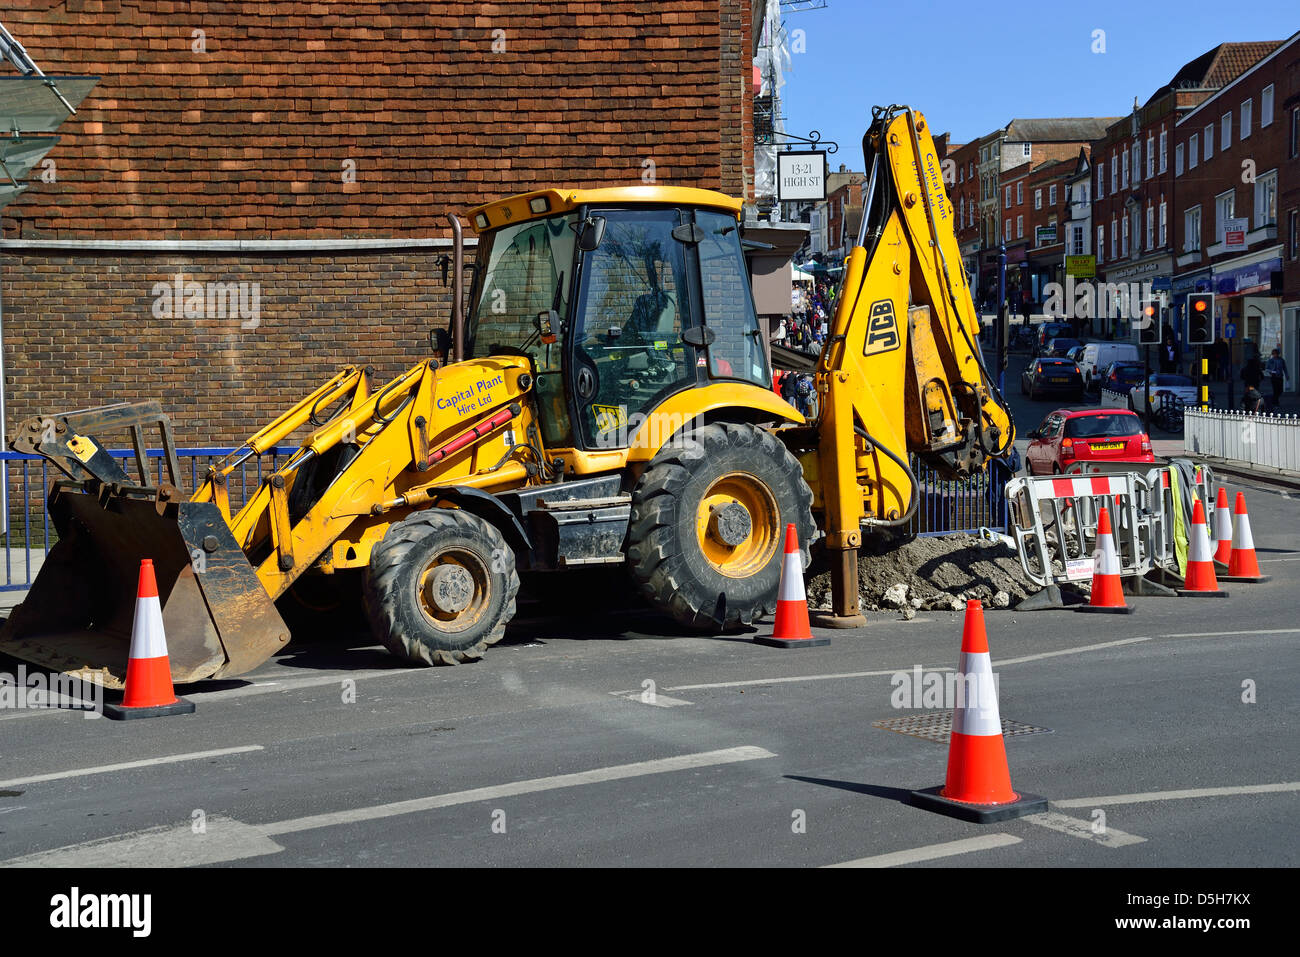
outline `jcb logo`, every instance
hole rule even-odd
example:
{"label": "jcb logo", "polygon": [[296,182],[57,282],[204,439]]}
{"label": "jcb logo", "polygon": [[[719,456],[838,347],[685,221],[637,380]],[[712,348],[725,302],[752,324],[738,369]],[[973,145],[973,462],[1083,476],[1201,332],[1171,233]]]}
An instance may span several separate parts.
{"label": "jcb logo", "polygon": [[872,304],[869,315],[869,323],[864,348],[864,356],[871,356],[884,353],[896,349],[900,343],[893,304],[891,300],[880,300]]}

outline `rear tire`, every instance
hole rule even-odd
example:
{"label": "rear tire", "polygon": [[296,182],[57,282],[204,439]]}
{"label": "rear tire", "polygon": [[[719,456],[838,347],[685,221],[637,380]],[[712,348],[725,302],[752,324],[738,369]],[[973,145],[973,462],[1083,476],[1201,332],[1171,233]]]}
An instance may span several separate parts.
{"label": "rear tire", "polygon": [[804,568],[809,564],[809,546],[816,531],[811,511],[812,495],[797,459],[770,432],[748,425],[715,422],[689,434],[685,440],[659,452],[634,489],[627,552],[628,567],[634,583],[649,602],[689,628],[715,632],[746,625],[774,611],[783,560],[785,524],[795,524]]}
{"label": "rear tire", "polygon": [[374,634],[391,653],[408,661],[425,665],[454,664],[480,659],[487,647],[502,639],[506,625],[514,616],[520,581],[515,565],[515,556],[498,530],[487,521],[464,510],[435,508],[415,513],[390,527],[382,541],[373,549],[364,590],[366,608]]}

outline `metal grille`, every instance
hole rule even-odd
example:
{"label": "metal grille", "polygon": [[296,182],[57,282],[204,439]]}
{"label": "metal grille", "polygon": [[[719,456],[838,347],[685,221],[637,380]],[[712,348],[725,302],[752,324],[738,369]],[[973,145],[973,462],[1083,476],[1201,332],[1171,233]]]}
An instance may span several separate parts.
{"label": "metal grille", "polygon": [[[873,722],[872,727],[883,729],[927,740],[937,744],[945,744],[951,735],[952,723],[952,713],[948,711],[930,711]],[[1000,718],[1003,737],[1043,733],[1052,733],[1052,729],[1034,726],[1004,718]]]}

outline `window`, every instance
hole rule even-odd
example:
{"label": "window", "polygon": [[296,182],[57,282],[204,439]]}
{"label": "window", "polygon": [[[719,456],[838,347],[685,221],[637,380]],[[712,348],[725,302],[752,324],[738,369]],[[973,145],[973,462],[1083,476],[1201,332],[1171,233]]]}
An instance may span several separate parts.
{"label": "window", "polygon": [[1011,204],[1011,188],[1009,185],[1005,187],[1004,206],[1009,207]]}
{"label": "window", "polygon": [[1122,222],[1122,232],[1120,250],[1120,256],[1125,257],[1129,255],[1129,245],[1130,235],[1129,220],[1126,216]]}
{"label": "window", "polygon": [[1230,147],[1232,140],[1232,113],[1230,111],[1222,115],[1220,126],[1220,152],[1225,151]]}
{"label": "window", "polygon": [[[1099,162],[1097,168],[1097,173],[1096,194],[1098,199],[1103,198],[1105,194],[1104,187],[1105,162]],[[1299,121],[1293,119],[1293,130]]]}
{"label": "window", "polygon": [[1129,154],[1126,149],[1122,155],[1122,166],[1120,186],[1123,189],[1127,189],[1129,184]]}
{"label": "window", "polygon": [[964,183],[965,173],[965,169],[963,166],[959,171],[959,184]]}
{"label": "window", "polygon": [[1255,184],[1254,209],[1254,228],[1259,228],[1270,225],[1275,225],[1277,221],[1277,186],[1278,180],[1277,171],[1273,170],[1257,178]]}
{"label": "window", "polygon": [[1050,208],[1055,208],[1057,201],[1057,185],[1050,185],[1049,190],[1048,203]]}
{"label": "window", "polygon": [[1152,178],[1155,174],[1155,168],[1154,139],[1152,135],[1148,135],[1146,142],[1146,178]]}
{"label": "window", "polygon": [[1216,197],[1216,230],[1215,235],[1216,243],[1223,243],[1225,236],[1227,220],[1234,218],[1235,200],[1235,189],[1224,192]]}
{"label": "window", "polygon": [[1016,238],[1018,239],[1023,238],[1023,215],[1018,215],[1016,218]]}
{"label": "window", "polygon": [[1024,202],[1024,195],[1023,190],[1024,186],[1023,182],[1016,183],[1016,204],[1021,206]]}
{"label": "window", "polygon": [[1104,256],[1105,240],[1105,226],[1097,226],[1097,254],[1100,261]]}
{"label": "window", "polygon": [[1118,161],[1114,153],[1112,153],[1111,164],[1111,173],[1110,192],[1113,194],[1117,192],[1120,187],[1118,186],[1119,166]]}
{"label": "window", "polygon": [[1152,205],[1148,204],[1145,213],[1145,242],[1144,247],[1149,250],[1155,248],[1155,209]]}
{"label": "window", "polygon": [[1204,158],[1207,162],[1213,155],[1213,142],[1214,124],[1210,123],[1203,128],[1204,140]]}
{"label": "window", "polygon": [[1082,255],[1085,253],[1084,246],[1084,228],[1081,226],[1073,226],[1071,232],[1071,255]]}
{"label": "window", "polygon": [[1004,221],[1004,239],[1009,240],[1011,237],[1011,221],[1009,218]]}
{"label": "window", "polygon": [[1162,128],[1160,135],[1160,172],[1163,173],[1167,170],[1167,132]]}
{"label": "window", "polygon": [[1042,192],[1041,188],[1034,191],[1034,208],[1039,211],[1042,207]]}
{"label": "window", "polygon": [[1261,129],[1272,124],[1273,118],[1274,85],[1270,84],[1261,91],[1260,125]]}
{"label": "window", "polygon": [[1032,158],[1032,145],[1029,141],[1022,144],[1022,154],[1024,158]]}
{"label": "window", "polygon": [[1291,121],[1290,126],[1289,149],[1288,154],[1289,158],[1296,158],[1300,153],[1300,106],[1293,107],[1290,113]]}
{"label": "window", "polygon": [[1163,248],[1167,245],[1167,204],[1162,195],[1159,207],[1159,224],[1158,245]]}
{"label": "window", "polygon": [[1253,101],[1249,99],[1241,103],[1240,108],[1240,130],[1239,139],[1243,140],[1249,136],[1251,132],[1251,118]]}
{"label": "window", "polygon": [[1289,257],[1293,261],[1300,257],[1300,210],[1293,209],[1288,212],[1288,237],[1287,242]]}
{"label": "window", "polygon": [[1129,231],[1132,237],[1132,251],[1135,255],[1141,251],[1142,247],[1142,238],[1141,211],[1140,207],[1135,204],[1132,208],[1129,215],[1127,223],[1130,227]]}
{"label": "window", "polygon": [[1132,147],[1132,158],[1133,180],[1135,184],[1141,181],[1142,177],[1141,166],[1141,150],[1139,142],[1135,141]]}
{"label": "window", "polygon": [[1113,260],[1117,257],[1117,242],[1118,232],[1115,219],[1112,217],[1110,225],[1110,249],[1109,258]]}
{"label": "window", "polygon": [[1184,148],[1183,144],[1177,144],[1175,151],[1175,176],[1181,176],[1184,169]]}
{"label": "window", "polygon": [[1188,143],[1188,170],[1198,167],[1198,152],[1199,134],[1192,134]]}
{"label": "window", "polygon": [[1200,251],[1201,247],[1201,212],[1200,205],[1186,211],[1184,215],[1184,241],[1183,248],[1184,252]]}

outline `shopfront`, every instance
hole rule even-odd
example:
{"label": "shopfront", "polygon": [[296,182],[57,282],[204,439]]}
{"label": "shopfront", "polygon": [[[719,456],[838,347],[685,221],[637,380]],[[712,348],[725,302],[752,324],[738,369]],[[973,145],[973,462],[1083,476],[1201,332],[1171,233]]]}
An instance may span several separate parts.
{"label": "shopfront", "polygon": [[[1216,335],[1222,335],[1226,324],[1232,324],[1236,335],[1232,341],[1234,366],[1256,355],[1265,360],[1274,348],[1282,349],[1284,356],[1295,347],[1283,333],[1280,296],[1273,293],[1275,273],[1280,275],[1282,269],[1281,246],[1213,265],[1210,290],[1215,294]],[[1287,388],[1295,388],[1293,379]]]}

